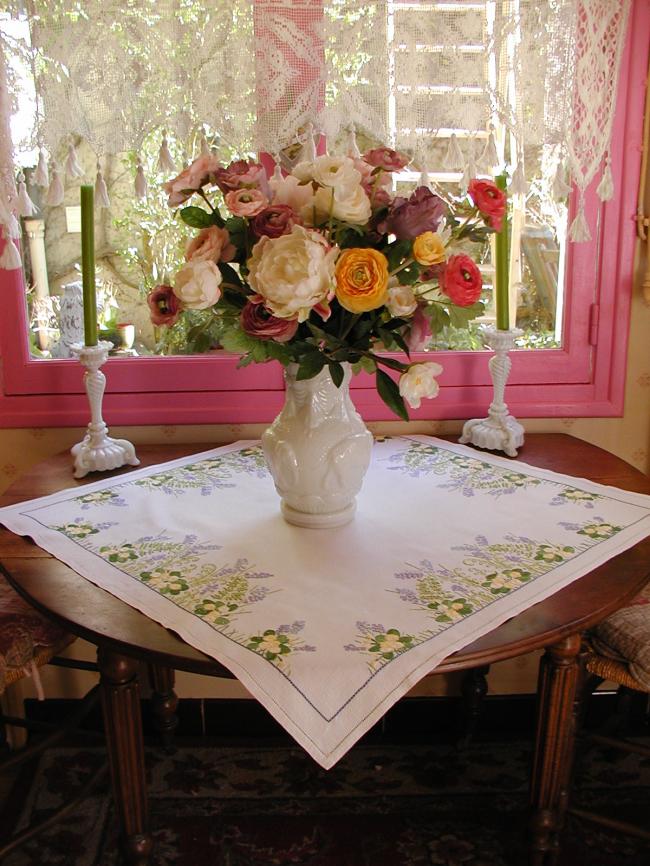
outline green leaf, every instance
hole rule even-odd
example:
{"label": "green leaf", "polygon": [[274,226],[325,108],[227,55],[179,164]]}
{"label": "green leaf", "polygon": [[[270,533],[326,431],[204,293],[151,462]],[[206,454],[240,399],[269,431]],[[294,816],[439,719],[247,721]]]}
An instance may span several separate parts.
{"label": "green leaf", "polygon": [[219,262],[217,265],[225,281],[233,285],[242,286],[242,283],[239,275],[233,267],[227,263]]}
{"label": "green leaf", "polygon": [[391,271],[398,267],[404,259],[409,257],[411,253],[412,243],[409,239],[397,240],[384,249],[384,255],[388,258],[389,268]]}
{"label": "green leaf", "polygon": [[456,328],[467,328],[470,320],[483,313],[485,308],[480,302],[467,307],[461,307],[453,305],[449,305],[448,312],[451,325]]}
{"label": "green leaf", "polygon": [[191,206],[181,209],[180,214],[181,218],[188,226],[199,229],[208,227],[213,224],[212,215],[200,207]]}
{"label": "green leaf", "polygon": [[404,353],[410,358],[410,351],[407,343],[402,334],[397,332],[393,332],[393,339]]}
{"label": "green leaf", "polygon": [[319,341],[325,342],[329,346],[338,346],[341,344],[341,340],[333,334],[329,334],[319,327],[308,321],[306,324],[313,336]]}
{"label": "green leaf", "polygon": [[329,370],[332,380],[337,388],[339,388],[343,381],[344,377],[344,369],[341,364],[335,361],[331,361],[333,362],[329,362]]}
{"label": "green leaf", "polygon": [[375,357],[376,363],[390,368],[399,372],[403,372],[407,369],[409,365],[396,359],[391,358],[383,355],[378,355]]}
{"label": "green leaf", "polygon": [[378,369],[376,373],[376,384],[379,395],[386,405],[399,417],[406,421],[410,420],[403,400],[399,392],[398,386],[392,378],[382,371]]}
{"label": "green leaf", "polygon": [[295,379],[299,381],[312,378],[320,372],[326,363],[325,358],[321,352],[313,352],[303,356]]}

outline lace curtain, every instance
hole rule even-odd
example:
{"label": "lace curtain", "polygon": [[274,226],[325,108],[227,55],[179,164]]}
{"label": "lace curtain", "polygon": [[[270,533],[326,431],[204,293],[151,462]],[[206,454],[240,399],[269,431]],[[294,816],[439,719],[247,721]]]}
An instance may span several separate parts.
{"label": "lace curtain", "polygon": [[[591,237],[581,204],[588,185],[600,175],[598,190],[603,201],[613,194],[608,156],[618,72],[631,0],[486,0],[482,3],[456,2],[323,0],[105,0],[13,0],[0,19],[0,49],[8,63],[0,71],[0,219],[6,235],[16,236],[15,215],[30,215],[29,191],[14,170],[6,117],[21,95],[14,74],[17,61],[32,73],[36,90],[33,127],[25,143],[38,150],[38,165],[32,180],[47,188],[47,203],[60,204],[63,183],[72,183],[80,172],[74,148],[83,139],[97,154],[99,174],[104,156],[140,149],[148,135],[161,138],[160,169],[173,171],[166,140],[175,139],[187,161],[197,155],[191,148],[215,146],[225,154],[267,151],[280,160],[311,152],[313,135],[324,134],[331,150],[354,148],[353,128],[367,140],[410,150],[418,170],[455,172],[462,187],[474,175],[508,168],[511,193],[523,195],[533,179],[547,185],[554,198],[566,197],[573,181],[580,191],[580,206],[570,231],[573,241]],[[10,25],[23,20],[22,32]]]}

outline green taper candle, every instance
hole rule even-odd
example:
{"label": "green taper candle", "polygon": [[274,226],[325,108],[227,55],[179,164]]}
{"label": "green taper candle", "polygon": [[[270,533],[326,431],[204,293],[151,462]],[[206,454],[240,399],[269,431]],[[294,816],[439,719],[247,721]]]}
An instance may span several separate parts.
{"label": "green taper candle", "polygon": [[97,346],[97,312],[94,247],[94,189],[92,185],[82,185],[80,190],[81,194],[81,229],[82,263],[83,304],[84,318],[84,334],[85,346]]}
{"label": "green taper candle", "polygon": [[[501,231],[495,235],[495,289],[496,325],[498,330],[509,330],[510,325],[509,306],[509,260],[508,237],[508,220],[507,209],[502,222]],[[497,185],[501,190],[506,191],[506,177],[505,173],[494,178]]]}

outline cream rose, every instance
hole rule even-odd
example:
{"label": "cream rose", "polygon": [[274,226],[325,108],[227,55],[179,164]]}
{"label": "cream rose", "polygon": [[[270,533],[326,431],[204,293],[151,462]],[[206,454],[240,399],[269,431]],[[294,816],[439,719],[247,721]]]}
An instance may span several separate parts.
{"label": "cream rose", "polygon": [[187,309],[202,310],[214,305],[221,296],[220,285],[222,281],[222,275],[214,261],[200,261],[190,261],[177,272],[173,290],[174,294],[180,301],[183,307]]}
{"label": "cream rose", "polygon": [[410,317],[415,311],[418,305],[417,300],[411,287],[406,286],[389,287],[386,305],[390,313],[394,317],[398,317],[403,318]]}
{"label": "cream rose", "polygon": [[338,156],[322,155],[312,162],[299,163],[291,173],[303,182],[313,180],[322,187],[335,190],[337,199],[347,197],[362,181],[361,173],[356,168],[353,160],[346,156]]}
{"label": "cream rose", "polygon": [[313,204],[317,215],[320,219],[327,218],[331,214],[334,218],[342,221],[359,225],[363,225],[368,222],[371,216],[371,209],[370,200],[360,183],[343,198],[339,198],[336,189],[321,187],[316,191]]}
{"label": "cream rose", "polygon": [[333,282],[335,262],[339,252],[338,247],[331,247],[322,236],[301,226],[294,226],[291,233],[277,238],[262,237],[254,247],[248,263],[250,286],[264,298],[264,303],[276,317],[303,321],[307,319],[312,308],[327,300]]}
{"label": "cream rose", "polygon": [[399,393],[407,402],[412,409],[420,408],[422,397],[431,398],[436,397],[439,391],[439,386],[435,378],[443,372],[442,366],[434,362],[428,362],[411,365],[408,370],[401,375],[399,382]]}

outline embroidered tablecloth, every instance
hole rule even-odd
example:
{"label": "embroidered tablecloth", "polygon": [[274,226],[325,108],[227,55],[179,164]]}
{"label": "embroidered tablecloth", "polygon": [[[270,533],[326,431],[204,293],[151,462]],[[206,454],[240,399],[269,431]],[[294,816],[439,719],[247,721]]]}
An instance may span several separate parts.
{"label": "embroidered tablecloth", "polygon": [[27,536],[90,580],[177,632],[183,639],[224,664],[323,767],[330,767],[403,695],[442,659],[650,534],[650,497],[564,476],[424,436],[392,438],[376,444],[352,524],[322,531],[288,525],[279,514],[279,501],[258,443],[241,442],[0,510],[0,522],[14,532]]}

